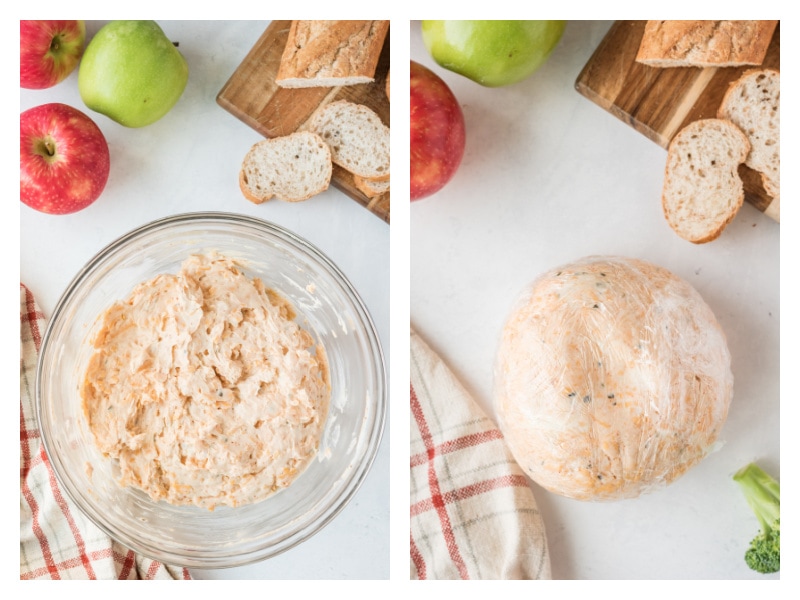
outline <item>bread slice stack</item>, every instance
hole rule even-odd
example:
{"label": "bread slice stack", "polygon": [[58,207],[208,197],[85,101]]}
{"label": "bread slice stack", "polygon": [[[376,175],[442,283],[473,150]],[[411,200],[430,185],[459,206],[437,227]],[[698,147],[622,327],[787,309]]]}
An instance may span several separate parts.
{"label": "bread slice stack", "polygon": [[[365,105],[347,100],[327,101],[336,94],[328,94],[325,101],[295,133],[255,143],[243,160],[239,176],[240,189],[248,200],[258,203],[274,198],[292,202],[304,200],[328,188],[335,165],[347,171],[353,177],[353,186],[370,200],[389,193],[390,168],[389,130],[375,111]],[[292,21],[275,81],[279,87],[290,88],[326,87],[331,89],[374,82],[375,72],[389,27],[389,21]],[[385,90],[388,98],[388,73]],[[379,202],[388,202],[388,195]]]}
{"label": "bread slice stack", "polygon": [[387,181],[390,176],[390,132],[375,112],[366,106],[339,99],[324,106],[312,117],[308,126],[309,131],[316,133],[331,147],[332,161],[354,175],[366,180],[377,181]]}
{"label": "bread slice stack", "polygon": [[777,201],[780,197],[780,72],[773,69],[750,69],[730,86],[724,97],[717,114],[719,118],[726,119],[737,125],[747,136],[751,145],[751,150],[745,162],[747,166],[761,174],[764,190]]}
{"label": "bread slice stack", "polygon": [[[780,183],[780,73],[777,69],[751,68],[739,76],[729,87],[714,118],[703,119],[690,124],[676,134],[669,146],[662,195],[662,208],[669,225],[683,238],[695,243],[704,243],[717,239],[743,205],[744,185],[739,174],[739,165],[743,163],[761,175],[764,190],[773,198],[768,212],[779,219]],[[687,67],[691,68],[759,66],[763,63],[779,21],[647,21],[636,58],[636,62],[659,68]]]}
{"label": "bread slice stack", "polygon": [[761,175],[764,189],[773,199],[770,210],[779,214],[780,192],[780,72],[773,69],[750,69],[730,85],[717,112],[717,118],[697,121],[680,130],[669,145],[662,198],[662,208],[669,224],[678,235],[694,243],[705,243],[717,239],[742,206],[744,195],[744,186],[738,171],[739,164],[743,163]]}

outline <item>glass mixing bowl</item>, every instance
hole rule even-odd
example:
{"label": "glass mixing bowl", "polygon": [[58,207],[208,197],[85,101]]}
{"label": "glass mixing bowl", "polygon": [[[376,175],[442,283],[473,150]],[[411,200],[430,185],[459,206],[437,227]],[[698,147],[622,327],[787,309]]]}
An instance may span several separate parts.
{"label": "glass mixing bowl", "polygon": [[[247,216],[222,213],[189,213],[161,219],[126,234],[103,249],[78,273],[58,302],[43,339],[36,380],[36,397],[43,442],[58,480],[77,506],[106,533],[134,551],[169,564],[208,568],[244,565],[278,554],[309,538],[334,518],[355,494],[373,462],[382,435],[387,403],[386,376],[382,351],[371,317],[353,287],[338,268],[311,244],[281,227]],[[126,298],[136,284],[166,272],[175,273],[188,255],[212,250],[239,260],[247,276],[256,277],[291,301],[297,312],[297,321],[325,348],[329,363],[331,383],[330,410],[317,456],[289,487],[255,504],[209,510],[154,501],[138,488],[119,486],[113,464],[97,450],[82,411],[78,388],[92,350],[90,340],[96,318],[116,301]]]}

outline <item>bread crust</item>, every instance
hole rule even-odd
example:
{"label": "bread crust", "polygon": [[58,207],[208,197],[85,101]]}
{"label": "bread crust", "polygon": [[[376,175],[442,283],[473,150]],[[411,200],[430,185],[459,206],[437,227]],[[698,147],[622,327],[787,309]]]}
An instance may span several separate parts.
{"label": "bread crust", "polygon": [[389,21],[323,20],[296,20],[291,23],[289,34],[276,77],[277,86],[291,88],[350,85],[373,82],[378,62],[389,27]]}
{"label": "bread crust", "polygon": [[250,191],[246,176],[244,169],[240,169],[238,180],[240,189],[244,197],[255,204],[260,204],[273,198],[274,194],[264,194],[260,196],[257,196]]}
{"label": "bread crust", "polygon": [[637,62],[657,67],[720,67],[762,64],[777,24],[777,20],[740,21],[676,20],[649,20],[646,25],[636,59]]}

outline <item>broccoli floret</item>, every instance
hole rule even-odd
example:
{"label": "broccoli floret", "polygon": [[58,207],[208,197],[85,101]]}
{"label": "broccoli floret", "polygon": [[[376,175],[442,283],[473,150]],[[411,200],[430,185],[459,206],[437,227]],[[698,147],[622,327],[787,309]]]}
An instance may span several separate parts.
{"label": "broccoli floret", "polygon": [[734,474],[733,478],[740,486],[748,503],[758,519],[761,529],[759,534],[752,540],[748,549],[745,554],[745,560],[748,566],[753,570],[760,573],[774,573],[780,571],[780,484],[753,462],[744,467]]}

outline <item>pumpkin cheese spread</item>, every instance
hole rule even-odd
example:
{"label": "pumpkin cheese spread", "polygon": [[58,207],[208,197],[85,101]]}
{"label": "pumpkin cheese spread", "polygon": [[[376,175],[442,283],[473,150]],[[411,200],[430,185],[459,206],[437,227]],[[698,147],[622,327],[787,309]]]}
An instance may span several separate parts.
{"label": "pumpkin cheese spread", "polygon": [[154,499],[178,505],[195,505],[211,509],[221,505],[235,506],[256,502],[289,485],[317,453],[328,410],[330,383],[324,350],[296,323],[291,305],[257,279],[249,279],[232,260],[214,252],[187,258],[177,274],[162,274],[137,286],[126,300],[115,303],[101,317],[81,391],[84,412],[98,448],[119,465],[120,484],[137,486]]}

